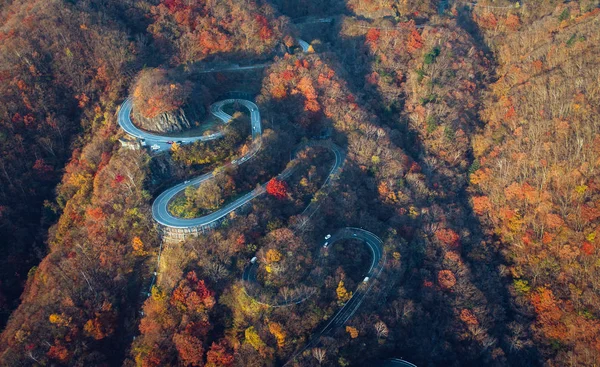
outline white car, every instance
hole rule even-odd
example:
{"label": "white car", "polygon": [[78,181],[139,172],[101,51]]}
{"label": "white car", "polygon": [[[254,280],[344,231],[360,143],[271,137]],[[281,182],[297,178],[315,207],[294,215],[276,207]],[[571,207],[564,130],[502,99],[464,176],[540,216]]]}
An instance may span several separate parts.
{"label": "white car", "polygon": [[327,240],[331,238],[331,234],[327,234],[325,237],[326,241]]}
{"label": "white car", "polygon": [[367,283],[369,281],[369,277],[365,277],[363,280],[363,283]]}
{"label": "white car", "polygon": [[257,260],[257,257],[254,257],[249,261],[253,264],[255,264]]}
{"label": "white car", "polygon": [[185,182],[184,180],[184,184],[186,184],[190,182],[190,180],[186,180]]}
{"label": "white car", "polygon": [[329,244],[329,242],[325,242],[325,245],[324,243],[323,248],[327,248]]}
{"label": "white car", "polygon": [[151,149],[154,150],[159,150],[160,148],[161,147],[157,144],[155,144],[151,146]]}
{"label": "white car", "polygon": [[353,237],[357,237],[357,234],[355,233],[354,232]]}

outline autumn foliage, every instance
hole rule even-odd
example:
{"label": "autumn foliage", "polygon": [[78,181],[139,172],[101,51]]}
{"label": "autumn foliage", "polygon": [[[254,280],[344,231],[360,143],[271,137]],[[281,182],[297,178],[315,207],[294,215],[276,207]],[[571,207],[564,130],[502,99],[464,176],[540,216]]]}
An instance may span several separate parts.
{"label": "autumn foliage", "polygon": [[180,281],[179,286],[174,290],[170,300],[171,305],[175,306],[189,312],[202,312],[207,308],[209,309],[213,307],[215,303],[213,296],[213,292],[206,287],[204,280],[199,280],[195,272],[188,273],[185,280]]}
{"label": "autumn foliage", "polygon": [[[473,209],[502,239],[511,274],[515,277],[513,284],[520,311],[529,313],[527,305],[533,306],[532,316],[536,320],[532,332],[544,355],[558,365],[592,365],[600,362],[600,351],[597,341],[600,324],[597,318],[600,302],[597,291],[598,263],[598,218],[597,214],[598,176],[594,168],[600,156],[597,143],[600,139],[600,124],[592,107],[600,102],[593,83],[587,82],[596,76],[597,45],[600,40],[596,27],[586,21],[594,12],[585,13],[581,8],[566,4],[549,10],[547,16],[532,22],[526,17],[537,18],[539,14],[510,14],[504,19],[480,12],[475,20],[490,31],[485,34],[498,50],[501,76],[491,87],[482,115],[487,127],[474,139],[473,149],[480,165],[470,175],[473,192]],[[552,100],[538,99],[538,95],[556,91]],[[553,40],[539,35],[543,30],[554,30]],[[525,60],[534,50],[536,58]],[[530,40],[526,44],[520,42],[526,38]],[[585,81],[577,85],[573,80]]]}
{"label": "autumn foliage", "polygon": [[255,2],[240,2],[231,0],[208,3],[177,0],[163,0],[151,7],[153,22],[149,25],[148,30],[155,38],[165,55],[171,55],[170,61],[175,64],[184,64],[200,61],[212,55],[236,52],[240,55],[247,53],[257,57],[266,57],[273,51],[277,41],[282,39],[287,27],[286,20],[276,17],[273,9],[265,3]]}
{"label": "autumn foliage", "polygon": [[[26,288],[0,339],[0,365],[88,365],[233,367],[283,364],[309,341],[315,341],[292,362],[298,365],[372,365],[385,354],[408,355],[419,365],[600,365],[600,263],[599,126],[597,1],[520,3],[506,0],[482,0],[471,6],[442,1],[275,0],[276,8],[265,1],[191,1],[183,0],[75,2],[19,0],[2,3],[0,51],[0,235],[9,250],[1,268],[0,303],[4,315],[19,295],[4,295],[7,281]],[[286,181],[276,178],[267,183],[266,192],[275,199],[260,197],[224,218],[212,232],[161,245],[151,214],[151,200],[167,187],[249,152],[248,131],[231,122],[218,142],[176,145],[163,155],[116,148],[121,133],[113,116],[137,70],[143,70],[133,83],[134,112],[153,119],[178,110],[198,95],[187,79],[209,84],[216,94],[241,89],[254,93],[265,122],[260,149],[252,161],[228,168],[200,191],[189,190],[172,208],[188,218],[213,209],[280,172],[296,144],[320,137],[343,146],[345,162],[323,191],[319,190],[334,157],[312,147],[299,155],[298,165]],[[362,282],[372,252],[350,240],[322,249],[325,230],[360,225],[383,239],[382,271],[366,283]],[[315,332],[355,295],[357,312],[320,339]],[[210,67],[269,64],[239,73],[209,72]],[[296,36],[312,42],[315,52],[304,54],[295,47]],[[294,303],[304,296],[307,300],[294,307],[270,307],[272,300]],[[18,252],[19,245],[36,242],[38,248]],[[333,15],[325,21],[297,16]],[[257,279],[239,280],[248,268]],[[30,268],[40,254],[48,254],[38,267]],[[20,252],[32,258],[20,265]],[[188,78],[166,70],[185,70]],[[235,118],[248,125],[243,113]],[[259,266],[248,266],[255,255]]]}
{"label": "autumn foliage", "polygon": [[438,283],[443,289],[448,290],[452,288],[456,283],[456,278],[452,271],[448,270],[442,270],[438,272]]}
{"label": "autumn foliage", "polygon": [[[145,315],[140,324],[141,335],[134,344],[132,353],[136,361],[146,366],[160,366],[175,357],[182,365],[197,366],[211,365],[216,366],[222,361],[226,367],[232,360],[226,344],[221,342],[213,342],[209,348],[206,337],[211,329],[210,316],[211,311],[215,305],[214,292],[208,288],[204,280],[199,279],[195,271],[189,271],[177,285],[169,296],[158,289],[153,288],[151,297],[145,302],[144,309]],[[154,349],[154,345],[159,343],[164,346],[159,350]]]}
{"label": "autumn foliage", "polygon": [[144,69],[139,74],[133,86],[133,98],[134,108],[145,117],[149,118],[153,118],[163,113],[173,111],[178,109],[188,102],[193,87],[189,81],[179,82],[174,79],[165,69]]}
{"label": "autumn foliage", "polygon": [[287,198],[288,187],[286,182],[278,179],[277,178],[273,178],[267,183],[266,188],[268,194],[276,198],[281,200]]}

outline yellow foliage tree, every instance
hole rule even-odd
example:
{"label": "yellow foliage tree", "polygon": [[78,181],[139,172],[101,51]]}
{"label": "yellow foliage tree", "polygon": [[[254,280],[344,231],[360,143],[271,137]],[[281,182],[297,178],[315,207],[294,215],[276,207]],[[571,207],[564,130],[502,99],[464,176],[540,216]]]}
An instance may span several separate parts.
{"label": "yellow foliage tree", "polygon": [[285,345],[285,342],[286,334],[281,325],[281,324],[274,322],[270,322],[269,325],[269,330],[272,335],[276,338],[278,347],[282,349]]}
{"label": "yellow foliage tree", "polygon": [[269,249],[266,254],[266,261],[269,263],[276,262],[280,261],[282,256],[280,252],[274,249]]}
{"label": "yellow foliage tree", "polygon": [[53,324],[55,324],[59,326],[69,326],[71,320],[72,319],[67,317],[63,314],[51,314],[49,317],[49,321]]}
{"label": "yellow foliage tree", "polygon": [[347,331],[350,335],[352,339],[353,339],[357,338],[359,334],[358,330],[354,327],[348,326],[346,326],[346,333]]}
{"label": "yellow foliage tree", "polygon": [[342,281],[341,279],[336,290],[337,296],[338,301],[343,302],[347,302],[352,296],[352,292],[348,292],[344,285],[343,279]]}
{"label": "yellow foliage tree", "polygon": [[248,343],[258,351],[261,355],[265,355],[265,349],[266,345],[262,340],[255,329],[253,325],[245,330],[245,341]]}
{"label": "yellow foliage tree", "polygon": [[105,338],[108,334],[103,330],[103,326],[100,320],[97,317],[93,319],[89,319],[84,326],[84,330],[86,334],[87,335],[92,337],[96,340],[100,340]]}
{"label": "yellow foliage tree", "polygon": [[132,247],[134,251],[135,255],[140,256],[145,256],[147,253],[148,252],[144,250],[144,245],[142,241],[139,237],[137,237],[137,236],[133,238],[132,243]]}
{"label": "yellow foliage tree", "polygon": [[151,290],[151,296],[153,300],[161,302],[166,300],[167,298],[167,294],[159,289],[158,287],[154,285]]}

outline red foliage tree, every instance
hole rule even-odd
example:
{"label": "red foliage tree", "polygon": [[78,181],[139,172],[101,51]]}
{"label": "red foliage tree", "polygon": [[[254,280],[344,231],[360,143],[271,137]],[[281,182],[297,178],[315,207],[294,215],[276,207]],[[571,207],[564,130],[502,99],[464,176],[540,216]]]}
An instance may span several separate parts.
{"label": "red foliage tree", "polygon": [[288,191],[288,187],[286,182],[278,179],[276,178],[272,178],[267,184],[266,189],[268,194],[276,198],[281,200],[286,198],[287,196]]}
{"label": "red foliage tree", "polygon": [[586,241],[583,244],[581,247],[581,251],[587,255],[593,255],[594,251],[595,251],[594,247],[591,243]]}
{"label": "red foliage tree", "polygon": [[378,29],[374,28],[371,29],[370,28],[366,35],[366,40],[370,43],[376,43],[380,36],[380,32]]}
{"label": "red foliage tree", "polygon": [[423,41],[421,36],[417,30],[413,30],[407,44],[408,48],[409,51],[412,52],[422,48],[423,46]]}
{"label": "red foliage tree", "polygon": [[57,360],[64,363],[65,362],[69,360],[70,356],[69,351],[58,341],[53,345],[52,345],[47,353],[47,355],[49,358]]}
{"label": "red foliage tree", "polygon": [[191,335],[187,334],[178,334],[173,335],[173,341],[176,347],[180,361],[186,366],[203,366],[203,357],[204,351],[202,343],[199,339]]}
{"label": "red foliage tree", "polygon": [[204,280],[199,280],[195,272],[194,271],[190,271],[184,280],[180,281],[179,285],[173,292],[170,302],[172,305],[192,311],[200,312],[202,310],[207,308],[209,309],[213,307],[215,302],[213,296],[213,292],[206,287]]}
{"label": "red foliage tree", "polygon": [[261,26],[259,33],[260,38],[264,41],[268,40],[273,36],[273,32],[268,23],[267,18],[262,15],[257,15],[256,18],[257,21]]}
{"label": "red foliage tree", "polygon": [[446,245],[452,247],[458,247],[459,245],[459,240],[460,238],[458,234],[454,231],[450,229],[441,229],[437,231],[436,232],[436,238]]}
{"label": "red foliage tree", "polygon": [[218,343],[212,343],[210,351],[208,351],[207,356],[207,360],[206,367],[229,367],[233,365],[234,358],[232,354],[226,350],[226,341],[222,341]]}

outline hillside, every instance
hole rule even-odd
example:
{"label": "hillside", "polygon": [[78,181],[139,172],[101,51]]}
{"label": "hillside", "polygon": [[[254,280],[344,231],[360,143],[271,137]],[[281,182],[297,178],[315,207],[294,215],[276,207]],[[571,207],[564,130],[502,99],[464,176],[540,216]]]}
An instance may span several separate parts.
{"label": "hillside", "polygon": [[[141,21],[123,22],[118,14],[127,14],[130,19],[140,19],[139,11],[134,8],[125,9],[123,3],[106,1],[102,10],[60,1],[14,1],[2,7],[0,37],[0,140],[0,164],[2,168],[0,198],[0,247],[3,253],[1,269],[0,300],[3,324],[8,313],[16,306],[29,270],[40,261],[46,252],[45,241],[47,229],[57,219],[63,202],[54,203],[54,189],[63,174],[63,168],[75,148],[81,148],[91,137],[91,132],[101,127],[109,114],[104,114],[114,108],[116,99],[126,85],[126,73],[139,65],[140,56],[147,50],[129,41],[145,24]],[[79,158],[76,150],[73,158]]]}
{"label": "hillside", "polygon": [[0,2],[0,246],[4,254],[0,269],[0,366],[378,366],[400,357],[419,366],[594,366],[600,363],[600,302],[598,298],[600,223],[597,168],[600,163],[600,1],[497,1],[231,0],[222,1],[138,0],[89,2],[14,0]]}
{"label": "hillside", "polygon": [[581,12],[572,5],[558,7],[549,15],[522,27],[518,35],[508,35],[498,46],[499,77],[485,97],[482,117],[487,125],[473,141],[473,149],[476,159],[470,178],[474,210],[491,226],[490,230],[503,241],[501,248],[508,262],[503,270],[514,279],[510,289],[520,313],[535,320],[534,336],[547,357],[555,358],[557,364],[593,365],[598,363],[600,350],[596,342],[599,337],[597,286],[598,243],[596,237],[600,217],[597,206],[598,152],[597,142],[600,137],[598,70],[598,32],[600,11]]}

